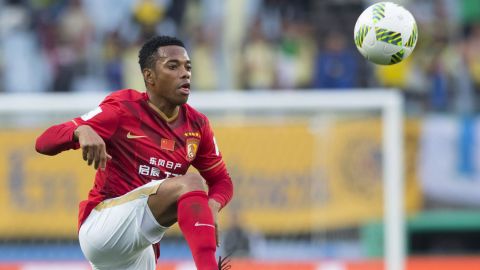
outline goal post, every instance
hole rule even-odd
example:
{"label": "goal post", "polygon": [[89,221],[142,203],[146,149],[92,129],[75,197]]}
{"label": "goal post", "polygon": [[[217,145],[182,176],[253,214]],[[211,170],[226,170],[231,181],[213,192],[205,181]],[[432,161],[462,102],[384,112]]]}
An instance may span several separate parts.
{"label": "goal post", "polygon": [[370,89],[366,91],[362,89],[352,89],[352,91],[324,91],[326,90],[304,92],[290,91],[273,93],[269,92],[252,93],[248,94],[235,92],[229,92],[210,94],[197,93],[192,96],[190,103],[201,111],[259,111],[310,110],[315,109],[339,111],[377,110],[381,111],[383,127],[383,161],[384,167],[383,172],[384,186],[384,228],[385,270],[405,270],[405,234],[403,200],[404,195],[403,132],[403,97],[397,89]]}
{"label": "goal post", "polygon": [[[305,118],[311,117],[315,118],[318,112],[347,113],[368,112],[372,111],[380,114],[381,132],[381,156],[383,192],[384,254],[385,270],[405,270],[404,163],[404,152],[403,140],[404,128],[403,99],[401,92],[395,89],[371,89],[323,90],[302,91],[294,90],[248,92],[244,91],[202,92],[193,92],[188,103],[211,118],[216,132],[215,124],[223,119],[227,122],[253,122],[265,116],[275,123],[281,115],[300,115]],[[5,94],[0,96],[0,122],[3,130],[14,128],[31,128],[37,131],[51,124],[61,122],[82,114],[96,107],[108,93],[86,92],[85,93]],[[55,234],[63,231],[59,228],[50,228],[53,224],[46,222],[40,224],[37,231],[31,231],[25,226],[0,222],[0,238],[14,238],[18,236],[23,239],[30,237],[37,239],[43,234],[55,238]],[[33,160],[25,163],[26,170],[32,170],[34,174],[45,170],[46,162]],[[51,209],[44,213],[38,212],[39,219],[51,214],[63,215],[58,205],[53,205]],[[85,196],[84,190],[91,186],[91,182],[83,180],[81,190],[75,198]],[[62,234],[75,236],[75,219],[69,231]],[[306,229],[314,227],[317,223],[305,218]],[[303,195],[290,190],[287,194],[298,197]],[[276,230],[271,224],[256,224],[260,227],[264,226]],[[68,213],[73,212],[73,220],[77,216],[73,206]],[[69,227],[59,218],[62,228]],[[248,145],[239,145],[237,149],[244,147],[247,152]],[[234,129],[231,136],[242,136],[242,134],[236,134]],[[22,222],[23,217],[19,216],[15,221]],[[221,151],[228,145],[220,145]],[[42,198],[43,193],[39,191],[37,195]],[[9,174],[3,171],[0,165],[0,173]],[[276,216],[273,212],[267,219]],[[254,219],[258,216],[249,216],[250,220]],[[227,165],[234,163],[227,159]],[[25,141],[31,142],[30,135]],[[258,126],[266,122],[260,120]],[[299,134],[294,129],[291,134]],[[239,132],[248,134],[248,130]],[[27,145],[20,149],[32,147]],[[280,152],[270,153],[274,156]],[[236,196],[244,196],[237,192]],[[36,214],[28,216],[35,218]],[[235,138],[228,141],[235,142]],[[272,129],[277,128],[272,124]]]}

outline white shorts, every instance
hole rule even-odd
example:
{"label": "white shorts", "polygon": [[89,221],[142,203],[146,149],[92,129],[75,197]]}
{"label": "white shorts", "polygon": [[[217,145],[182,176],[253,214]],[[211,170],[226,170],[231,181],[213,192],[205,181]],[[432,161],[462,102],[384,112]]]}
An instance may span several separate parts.
{"label": "white shorts", "polygon": [[154,270],[156,267],[156,260],[152,244],[159,242],[163,236],[167,228],[159,225],[150,210],[147,203],[148,197],[156,192],[163,180],[157,180],[146,184],[127,193],[122,196],[106,200],[102,202],[96,207],[92,211],[88,217],[83,223],[79,231],[79,240],[82,251],[94,269],[136,269]]}

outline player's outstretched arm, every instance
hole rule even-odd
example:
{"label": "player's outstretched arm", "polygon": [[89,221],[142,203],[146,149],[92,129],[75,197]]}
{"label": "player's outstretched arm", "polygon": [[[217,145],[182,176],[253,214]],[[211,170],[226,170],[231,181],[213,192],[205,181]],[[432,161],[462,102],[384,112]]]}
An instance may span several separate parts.
{"label": "player's outstretched arm", "polygon": [[106,152],[106,148],[104,140],[91,127],[87,125],[81,125],[76,128],[74,132],[74,139],[79,143],[82,150],[83,159],[86,161],[89,166],[93,164],[95,169],[102,168],[100,169],[105,169],[106,165],[108,159],[111,159],[111,156]]}
{"label": "player's outstretched arm", "polygon": [[49,155],[55,155],[66,150],[82,148],[84,158],[90,166],[93,163],[95,168],[104,168],[106,161],[109,157],[106,153],[105,143],[102,138],[107,139],[111,137],[115,132],[119,122],[118,112],[119,110],[117,104],[109,98],[106,99],[100,106],[89,112],[81,116],[60,124],[52,126],[43,132],[37,139],[35,147],[38,153]]}

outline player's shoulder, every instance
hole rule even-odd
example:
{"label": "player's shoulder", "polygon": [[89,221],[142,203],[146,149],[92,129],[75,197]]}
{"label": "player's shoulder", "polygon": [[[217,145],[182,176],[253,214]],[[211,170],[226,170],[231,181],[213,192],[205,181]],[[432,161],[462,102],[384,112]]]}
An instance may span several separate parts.
{"label": "player's shoulder", "polygon": [[145,98],[145,93],[132,89],[121,89],[123,90],[118,90],[112,93],[105,97],[104,101],[101,103],[116,103],[131,102],[135,102],[146,99]]}
{"label": "player's shoulder", "polygon": [[208,123],[208,119],[206,115],[196,109],[187,103],[183,105],[187,118],[191,121],[201,123],[199,124],[203,125],[206,123]]}

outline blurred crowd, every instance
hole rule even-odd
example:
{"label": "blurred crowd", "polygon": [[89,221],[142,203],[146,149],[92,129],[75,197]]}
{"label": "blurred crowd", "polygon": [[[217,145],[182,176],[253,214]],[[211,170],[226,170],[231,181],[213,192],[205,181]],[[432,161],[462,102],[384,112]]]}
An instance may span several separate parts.
{"label": "blurred crowd", "polygon": [[226,91],[237,89],[248,91],[268,90],[275,91],[302,89],[346,89],[384,87],[398,88],[405,93],[409,113],[440,112],[477,113],[480,103],[480,0],[402,0],[401,4],[412,12],[419,26],[419,39],[413,55],[400,64],[392,66],[376,66],[365,61],[358,52],[353,42],[353,28],[358,15],[374,1],[350,0],[300,0],[296,1],[278,0],[0,0],[0,92],[58,92],[81,91],[112,91],[122,88],[144,89],[143,80],[137,63],[139,46],[148,38],[157,34],[175,35],[185,41],[194,67],[192,83],[195,91]]}

